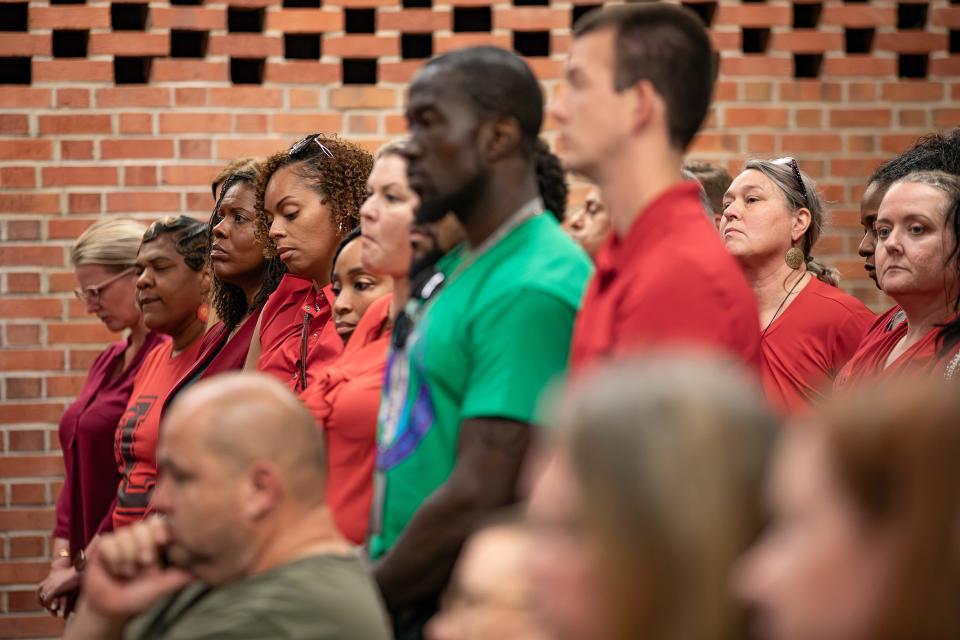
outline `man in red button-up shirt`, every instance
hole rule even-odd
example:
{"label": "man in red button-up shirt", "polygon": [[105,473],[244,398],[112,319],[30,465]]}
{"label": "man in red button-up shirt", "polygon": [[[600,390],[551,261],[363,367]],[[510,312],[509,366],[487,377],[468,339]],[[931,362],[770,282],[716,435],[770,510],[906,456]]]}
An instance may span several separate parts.
{"label": "man in red button-up shirt", "polygon": [[566,73],[568,89],[550,108],[561,129],[561,150],[566,165],[597,183],[611,216],[614,232],[597,254],[595,276],[588,290],[574,332],[571,356],[574,370],[581,370],[600,360],[649,348],[676,344],[723,351],[753,366],[757,362],[759,338],[758,313],[753,295],[737,264],[726,252],[700,200],[698,184],[681,178],[682,156],[707,115],[716,73],[716,55],[697,15],[677,5],[647,4],[609,7],[589,13],[577,23]]}

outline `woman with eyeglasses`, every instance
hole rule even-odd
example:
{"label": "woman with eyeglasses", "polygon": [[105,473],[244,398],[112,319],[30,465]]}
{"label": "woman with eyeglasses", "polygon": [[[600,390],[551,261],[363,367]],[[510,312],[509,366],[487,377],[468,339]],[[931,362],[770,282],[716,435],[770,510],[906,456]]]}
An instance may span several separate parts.
{"label": "woman with eyeglasses", "polygon": [[365,197],[366,181],[373,163],[373,157],[360,147],[334,136],[312,134],[300,140],[287,151],[276,153],[264,162],[257,183],[256,234],[268,257],[277,256],[289,272],[264,305],[245,366],[276,376],[298,393],[302,392],[320,369],[341,354],[343,345],[332,320],[333,293],[330,287],[331,260],[339,242],[356,226],[360,207]]}
{"label": "woman with eyeglasses", "polygon": [[79,575],[73,563],[101,527],[110,525],[110,509],[120,477],[115,465],[113,447],[116,426],[128,403],[135,377],[146,357],[163,339],[146,327],[136,301],[134,262],[145,228],[141,223],[127,219],[111,219],[95,223],[80,235],[71,250],[71,260],[79,286],[74,293],[112,333],[128,332],[126,338],[109,346],[95,360],[76,399],[67,409],[60,420],[59,435],[64,461],[64,483],[58,498],[52,548],[53,560],[47,577],[39,584],[37,592],[40,603],[54,615],[67,615],[79,583]]}
{"label": "woman with eyeglasses", "polygon": [[137,283],[137,299],[147,327],[169,338],[149,355],[135,379],[130,401],[117,426],[114,446],[116,463],[121,475],[112,516],[114,528],[128,525],[141,519],[148,513],[151,496],[157,477],[156,451],[162,407],[175,384],[193,365],[198,355],[207,322],[207,297],[210,286],[207,268],[208,226],[187,216],[170,216],[153,223],[145,233],[136,259]]}
{"label": "woman with eyeglasses", "polygon": [[[897,376],[906,373],[956,379],[960,366],[960,318],[957,313],[960,308],[960,177],[938,171],[923,171],[909,174],[889,187],[880,204],[875,225],[877,240],[875,253],[877,281],[880,288],[898,304],[878,318],[836,381],[835,389],[845,389],[872,378]],[[901,313],[906,315],[906,321],[895,323],[891,319]]]}
{"label": "woman with eyeglasses", "polygon": [[768,400],[774,408],[786,414],[802,411],[824,398],[837,374],[857,349],[864,334],[874,319],[874,314],[855,298],[840,290],[838,273],[815,260],[811,253],[824,228],[825,211],[813,181],[800,170],[796,160],[789,158],[771,161],[754,160],[747,162],[724,195],[720,233],[729,252],[738,260],[755,294],[760,314],[761,376]]}

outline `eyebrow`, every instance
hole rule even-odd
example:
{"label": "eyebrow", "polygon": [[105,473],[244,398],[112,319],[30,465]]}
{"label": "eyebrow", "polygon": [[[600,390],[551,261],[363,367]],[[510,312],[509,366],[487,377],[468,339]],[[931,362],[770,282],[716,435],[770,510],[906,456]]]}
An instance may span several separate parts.
{"label": "eyebrow", "polygon": [[287,194],[277,202],[276,207],[278,209],[279,209],[285,204],[288,199],[295,199],[295,198],[294,194]]}
{"label": "eyebrow", "polygon": [[364,274],[366,273],[362,266],[358,267],[355,267],[349,270],[347,273],[348,276],[352,276],[358,274]]}

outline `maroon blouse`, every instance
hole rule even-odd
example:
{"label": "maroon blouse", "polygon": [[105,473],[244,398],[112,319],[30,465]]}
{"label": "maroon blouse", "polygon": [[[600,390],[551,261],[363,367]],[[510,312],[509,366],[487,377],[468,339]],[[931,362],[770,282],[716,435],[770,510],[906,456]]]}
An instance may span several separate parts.
{"label": "maroon blouse", "polygon": [[59,435],[65,468],[65,480],[57,503],[55,536],[69,540],[71,555],[86,547],[98,531],[110,529],[110,508],[116,496],[120,478],[114,458],[115,429],[128,404],[135,376],[147,354],[167,338],[150,332],[128,366],[111,380],[111,375],[122,362],[129,340],[115,343],[102,352],[92,365],[80,394],[64,413],[59,424]]}

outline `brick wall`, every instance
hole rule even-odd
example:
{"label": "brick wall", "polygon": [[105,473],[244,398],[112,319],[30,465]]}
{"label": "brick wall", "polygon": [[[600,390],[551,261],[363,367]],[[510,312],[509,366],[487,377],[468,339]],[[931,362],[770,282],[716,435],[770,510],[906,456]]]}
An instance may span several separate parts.
{"label": "brick wall", "polygon": [[[0,637],[56,636],[59,623],[36,612],[32,590],[47,568],[48,541],[61,472],[55,423],[109,335],[68,292],[75,286],[66,258],[69,242],[97,216],[132,215],[150,219],[166,213],[209,213],[209,180],[225,161],[242,154],[267,154],[309,131],[339,131],[373,148],[403,132],[404,85],[426,57],[467,45],[490,42],[526,54],[550,96],[559,82],[572,20],[592,4],[527,0],[491,4],[486,0],[322,0],[166,1],[0,0],[0,377]],[[922,133],[960,124],[960,3],[937,0],[925,2],[797,0],[694,2],[686,2],[708,22],[723,60],[714,109],[692,155],[738,168],[745,156],[795,155],[835,205],[832,228],[815,252],[842,271],[845,287],[876,307],[882,304],[854,253],[860,237],[856,207],[865,178],[879,160],[901,150]]]}

